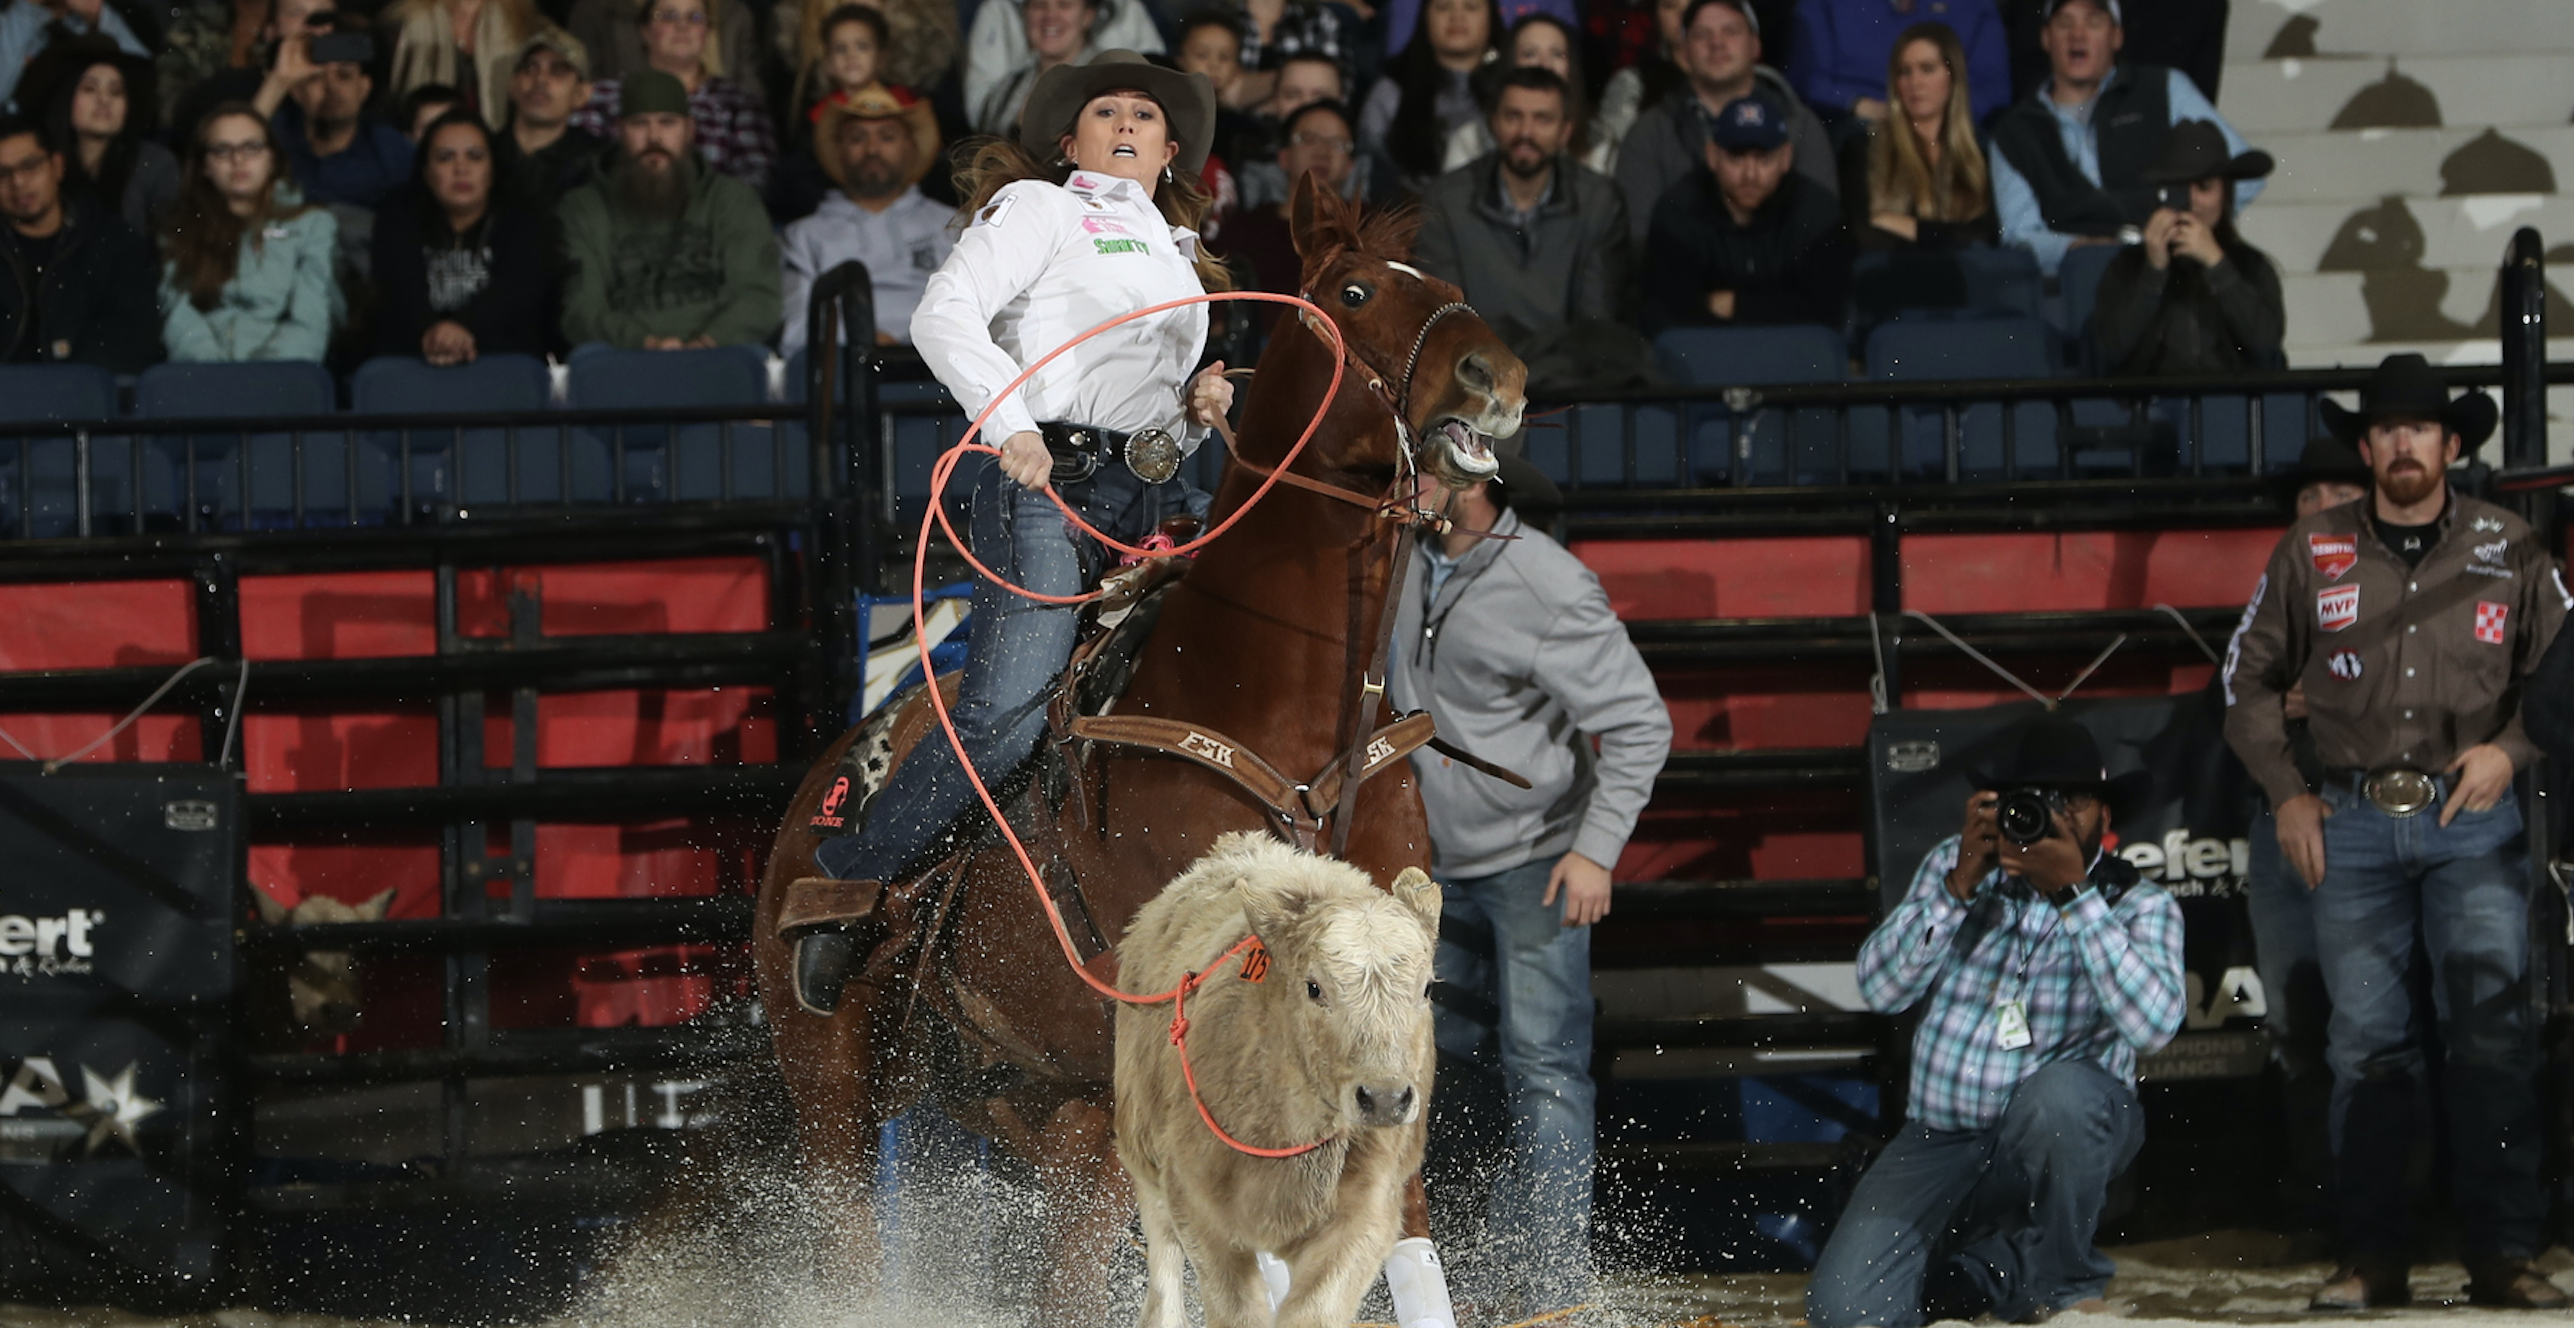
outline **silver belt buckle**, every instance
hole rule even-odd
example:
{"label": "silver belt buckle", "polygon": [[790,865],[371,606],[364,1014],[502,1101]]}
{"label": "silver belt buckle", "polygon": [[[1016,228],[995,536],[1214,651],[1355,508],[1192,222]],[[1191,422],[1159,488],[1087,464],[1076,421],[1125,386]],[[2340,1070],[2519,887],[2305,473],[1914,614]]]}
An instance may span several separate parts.
{"label": "silver belt buckle", "polygon": [[1124,460],[1132,472],[1148,483],[1158,484],[1173,479],[1185,458],[1181,445],[1171,434],[1158,428],[1148,428],[1129,435],[1124,446]]}
{"label": "silver belt buckle", "polygon": [[2409,818],[2431,807],[2439,798],[2438,782],[2431,774],[2408,768],[2390,768],[2369,773],[2362,782],[2362,794],[2380,811],[2393,818]]}

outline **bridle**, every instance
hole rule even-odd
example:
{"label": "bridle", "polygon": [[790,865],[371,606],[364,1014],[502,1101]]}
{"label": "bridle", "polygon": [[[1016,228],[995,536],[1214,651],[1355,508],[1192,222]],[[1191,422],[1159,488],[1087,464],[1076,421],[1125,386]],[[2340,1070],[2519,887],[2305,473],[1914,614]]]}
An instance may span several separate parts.
{"label": "bridle", "polygon": [[[1455,314],[1474,312],[1467,303],[1450,300],[1427,315],[1412,339],[1401,374],[1392,390],[1387,387],[1389,376],[1363,355],[1346,335],[1337,339],[1340,359],[1359,374],[1366,389],[1390,415],[1397,434],[1396,474],[1386,493],[1373,498],[1354,490],[1282,470],[1275,472],[1240,455],[1231,428],[1220,419],[1217,426],[1234,461],[1265,477],[1274,473],[1281,482],[1369,510],[1408,526],[1427,526],[1445,533],[1450,526],[1445,514],[1422,508],[1413,496],[1417,491],[1417,441],[1409,416],[1409,399],[1417,369],[1429,337],[1441,321]],[[1300,308],[1297,318],[1307,331],[1329,346],[1336,340],[1313,325],[1317,315]],[[1298,297],[1319,308],[1310,291],[1300,291]]]}

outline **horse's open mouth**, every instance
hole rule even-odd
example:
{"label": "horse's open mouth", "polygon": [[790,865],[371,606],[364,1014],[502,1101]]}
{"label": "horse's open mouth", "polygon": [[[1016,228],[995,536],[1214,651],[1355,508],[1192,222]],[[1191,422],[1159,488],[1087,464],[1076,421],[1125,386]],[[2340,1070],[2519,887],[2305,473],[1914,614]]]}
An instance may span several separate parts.
{"label": "horse's open mouth", "polygon": [[1430,428],[1430,436],[1444,439],[1447,445],[1448,459],[1460,478],[1478,479],[1497,471],[1498,463],[1492,450],[1490,437],[1478,431],[1461,419],[1452,416],[1443,418]]}

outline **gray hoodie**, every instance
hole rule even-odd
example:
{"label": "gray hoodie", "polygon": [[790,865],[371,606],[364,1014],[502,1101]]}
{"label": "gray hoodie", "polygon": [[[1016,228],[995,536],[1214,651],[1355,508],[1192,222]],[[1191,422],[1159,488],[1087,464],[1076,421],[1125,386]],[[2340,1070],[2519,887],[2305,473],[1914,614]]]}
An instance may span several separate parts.
{"label": "gray hoodie", "polygon": [[1481,877],[1572,851],[1614,867],[1668,753],[1672,725],[1654,681],[1593,573],[1562,546],[1505,511],[1493,531],[1519,539],[1478,541],[1447,577],[1434,604],[1424,606],[1432,544],[1415,552],[1398,603],[1389,696],[1403,710],[1429,708],[1442,738],[1474,755],[1524,774],[1535,787],[1525,791],[1424,748],[1411,758],[1427,809],[1436,873],[1444,879]]}

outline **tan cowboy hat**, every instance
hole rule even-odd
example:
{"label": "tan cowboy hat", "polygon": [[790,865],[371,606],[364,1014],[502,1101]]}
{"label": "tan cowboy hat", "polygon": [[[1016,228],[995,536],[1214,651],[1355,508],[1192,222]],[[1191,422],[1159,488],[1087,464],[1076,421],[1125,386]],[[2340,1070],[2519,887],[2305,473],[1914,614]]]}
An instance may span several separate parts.
{"label": "tan cowboy hat", "polygon": [[1079,110],[1101,94],[1128,89],[1141,91],[1163,106],[1180,147],[1171,168],[1192,177],[1202,171],[1211,148],[1216,123],[1216,97],[1205,75],[1158,66],[1132,50],[1114,49],[1101,52],[1089,64],[1058,66],[1042,76],[1026,102],[1020,133],[1020,144],[1042,161],[1052,161]]}
{"label": "tan cowboy hat", "polygon": [[939,158],[943,140],[932,109],[925,100],[907,90],[876,83],[855,91],[841,90],[817,103],[809,114],[816,127],[812,145],[819,164],[836,185],[846,190],[845,166],[838,148],[838,127],[843,120],[899,119],[905,122],[913,137],[915,152],[904,182],[907,187],[923,180]]}

